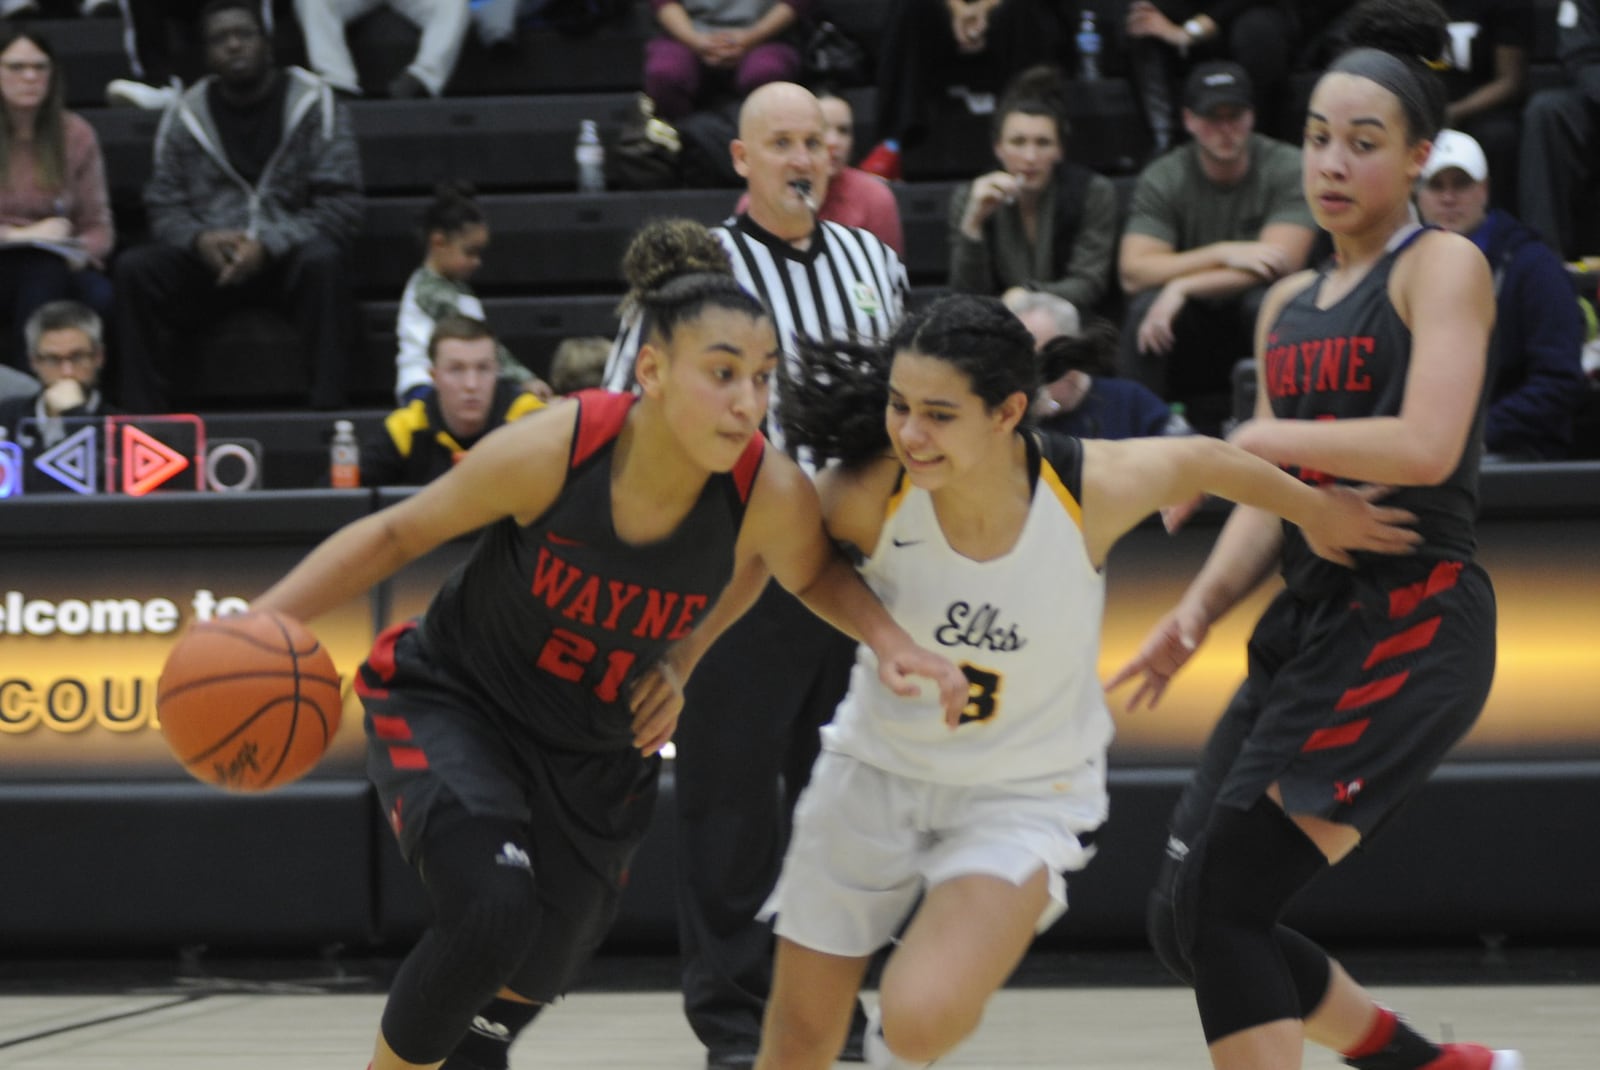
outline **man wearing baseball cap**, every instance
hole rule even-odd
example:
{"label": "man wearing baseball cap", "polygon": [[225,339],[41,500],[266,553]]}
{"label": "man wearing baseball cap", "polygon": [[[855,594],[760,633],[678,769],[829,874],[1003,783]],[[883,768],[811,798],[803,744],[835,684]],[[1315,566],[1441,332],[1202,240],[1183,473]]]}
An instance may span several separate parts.
{"label": "man wearing baseball cap", "polygon": [[1119,253],[1120,282],[1129,299],[1119,358],[1120,373],[1141,382],[1167,400],[1185,400],[1202,430],[1216,421],[1207,418],[1204,402],[1227,396],[1232,365],[1251,354],[1255,315],[1269,284],[1304,266],[1314,237],[1314,222],[1302,193],[1300,152],[1294,147],[1254,132],[1251,79],[1238,63],[1215,61],[1196,65],[1185,84],[1183,122],[1193,140],[1154,160],[1139,176]]}
{"label": "man wearing baseball cap", "polygon": [[1574,415],[1587,388],[1581,367],[1583,324],[1573,287],[1558,256],[1533,230],[1502,210],[1489,208],[1489,174],[1485,155],[1477,140],[1459,131],[1446,129],[1439,134],[1419,180],[1416,203],[1423,220],[1470,238],[1486,254],[1493,272],[1496,292],[1496,320],[1490,347],[1491,400],[1485,423],[1486,460],[1547,460],[1567,457],[1572,443]]}

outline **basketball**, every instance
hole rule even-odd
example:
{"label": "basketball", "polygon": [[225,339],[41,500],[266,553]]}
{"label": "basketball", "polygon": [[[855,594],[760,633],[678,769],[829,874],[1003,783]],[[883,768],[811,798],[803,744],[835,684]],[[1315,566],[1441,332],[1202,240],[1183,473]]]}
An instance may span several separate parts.
{"label": "basketball", "polygon": [[340,725],[342,702],[339,676],[327,650],[303,623],[274,611],[258,611],[196,623],[181,637],[168,656],[157,686],[157,711],[163,736],[178,761],[197,779],[236,792],[265,792],[296,780],[310,770],[327,750]]}

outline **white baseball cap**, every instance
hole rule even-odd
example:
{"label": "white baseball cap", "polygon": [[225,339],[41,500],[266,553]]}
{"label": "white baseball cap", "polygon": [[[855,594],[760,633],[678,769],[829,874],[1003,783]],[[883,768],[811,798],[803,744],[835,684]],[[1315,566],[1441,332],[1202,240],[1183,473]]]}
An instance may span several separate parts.
{"label": "white baseball cap", "polygon": [[1421,180],[1426,182],[1441,171],[1450,168],[1457,168],[1463,171],[1475,182],[1482,182],[1488,177],[1488,167],[1485,155],[1479,143],[1469,135],[1453,129],[1446,129],[1441,131],[1434,141],[1430,155],[1421,174]]}

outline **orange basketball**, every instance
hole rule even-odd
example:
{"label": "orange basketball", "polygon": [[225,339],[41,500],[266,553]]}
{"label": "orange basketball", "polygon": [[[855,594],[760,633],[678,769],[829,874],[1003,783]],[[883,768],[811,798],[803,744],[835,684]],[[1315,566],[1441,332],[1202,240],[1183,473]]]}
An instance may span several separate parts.
{"label": "orange basketball", "polygon": [[340,727],[342,704],[339,677],[328,651],[303,623],[274,611],[255,611],[199,623],[187,630],[169,654],[157,686],[157,710],[164,739],[182,765],[196,778],[235,792],[264,792],[291,782],[308,772],[325,752]]}

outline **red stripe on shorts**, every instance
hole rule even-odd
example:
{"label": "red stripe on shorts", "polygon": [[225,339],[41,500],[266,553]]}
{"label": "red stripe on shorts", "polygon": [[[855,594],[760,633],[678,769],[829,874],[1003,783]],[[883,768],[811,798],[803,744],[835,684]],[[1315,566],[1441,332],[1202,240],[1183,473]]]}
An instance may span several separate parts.
{"label": "red stripe on shorts", "polygon": [[380,680],[386,682],[393,678],[396,670],[395,659],[395,647],[400,637],[415,626],[415,621],[408,620],[392,626],[380,633],[366,662],[377,674]]}
{"label": "red stripe on shorts", "polygon": [[1370,723],[1369,718],[1334,727],[1318,730],[1312,733],[1302,748],[1302,752],[1309,752],[1345,746],[1356,742],[1364,732]]}
{"label": "red stripe on shorts", "polygon": [[388,741],[406,741],[412,739],[412,732],[407,722],[402,718],[397,716],[372,714],[373,734],[378,739]]}
{"label": "red stripe on shorts", "polygon": [[356,694],[362,698],[385,699],[391,694],[387,688],[378,687],[367,684],[364,673],[358,672],[355,678],[353,687]]}
{"label": "red stripe on shorts", "polygon": [[420,748],[407,746],[390,746],[389,753],[392,763],[396,769],[427,769],[429,765],[426,755]]}
{"label": "red stripe on shorts", "polygon": [[1341,697],[1335,708],[1336,711],[1345,711],[1359,708],[1392,696],[1403,686],[1409,675],[1409,671],[1403,671],[1360,686],[1348,689]]}
{"label": "red stripe on shorts", "polygon": [[1424,649],[1433,642],[1443,617],[1434,617],[1413,626],[1376,644],[1363,664],[1363,669],[1369,669],[1381,662],[1400,655]]}
{"label": "red stripe on shorts", "polygon": [[1432,571],[1426,579],[1389,592],[1389,615],[1392,620],[1411,614],[1424,599],[1437,595],[1454,587],[1464,566],[1464,562],[1440,562]]}

